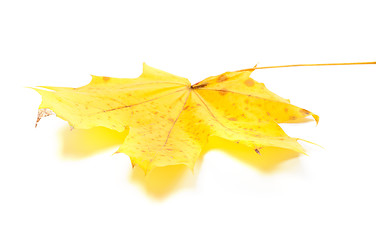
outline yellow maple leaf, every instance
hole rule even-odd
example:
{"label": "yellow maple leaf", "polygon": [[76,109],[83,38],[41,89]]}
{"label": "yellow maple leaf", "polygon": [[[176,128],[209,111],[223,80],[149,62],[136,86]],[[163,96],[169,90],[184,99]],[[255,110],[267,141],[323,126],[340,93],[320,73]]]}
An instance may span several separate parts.
{"label": "yellow maple leaf", "polygon": [[128,128],[129,133],[117,152],[126,154],[130,157],[133,166],[137,165],[147,172],[156,167],[179,164],[183,164],[192,169],[203,147],[207,142],[209,136],[216,136],[243,144],[254,149],[259,153],[259,149],[266,146],[278,147],[304,153],[303,149],[296,138],[289,137],[278,124],[292,120],[299,120],[311,115],[318,122],[319,117],[309,111],[290,104],[288,100],[282,98],[266,89],[264,84],[256,82],[249,76],[255,68],[247,69],[235,72],[229,72],[216,76],[210,77],[192,86],[188,80],[148,66],[144,64],[142,74],[137,78],[117,78],[93,76],[91,81],[88,85],[78,88],[56,87],[44,87],[34,88],[42,97],[38,120],[42,117],[51,114],[50,110],[75,128],[87,129],[100,126],[122,132]]}

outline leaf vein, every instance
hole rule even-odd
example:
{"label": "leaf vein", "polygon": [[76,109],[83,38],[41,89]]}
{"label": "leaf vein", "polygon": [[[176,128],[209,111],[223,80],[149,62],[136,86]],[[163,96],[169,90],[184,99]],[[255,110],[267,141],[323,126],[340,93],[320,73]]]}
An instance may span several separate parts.
{"label": "leaf vein", "polygon": [[156,100],[160,98],[162,98],[176,93],[187,89],[184,89],[186,88],[182,89],[181,89],[164,95],[156,97],[156,98],[149,99],[142,102],[137,103],[129,105],[125,105],[120,107],[104,110],[100,112],[94,113],[96,114],[104,112],[109,112],[126,108],[131,108],[131,107],[139,105]]}

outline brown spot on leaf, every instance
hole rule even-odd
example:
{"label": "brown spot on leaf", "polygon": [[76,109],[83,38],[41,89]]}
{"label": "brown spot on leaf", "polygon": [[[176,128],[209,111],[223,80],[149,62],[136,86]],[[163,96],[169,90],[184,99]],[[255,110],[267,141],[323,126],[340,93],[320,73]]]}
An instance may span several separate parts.
{"label": "brown spot on leaf", "polygon": [[110,77],[103,77],[103,81],[108,82],[110,79]]}
{"label": "brown spot on leaf", "polygon": [[202,83],[202,84],[191,86],[192,89],[198,88],[202,88],[208,85],[208,83]]}
{"label": "brown spot on leaf", "polygon": [[254,85],[255,83],[253,79],[250,78],[248,79],[244,82],[245,85],[250,87]]}
{"label": "brown spot on leaf", "polygon": [[174,122],[174,119],[173,118],[169,118],[168,121],[173,122]]}
{"label": "brown spot on leaf", "polygon": [[300,109],[300,111],[301,113],[307,115],[311,113],[307,110],[305,109]]}
{"label": "brown spot on leaf", "polygon": [[223,96],[224,94],[225,96],[228,92],[224,89],[220,89],[222,90],[219,90],[219,94]]}
{"label": "brown spot on leaf", "polygon": [[231,121],[236,121],[238,119],[233,117],[231,118],[227,118]]}
{"label": "brown spot on leaf", "polygon": [[223,74],[219,76],[216,82],[219,82],[217,83],[225,81],[228,79],[226,75]]}

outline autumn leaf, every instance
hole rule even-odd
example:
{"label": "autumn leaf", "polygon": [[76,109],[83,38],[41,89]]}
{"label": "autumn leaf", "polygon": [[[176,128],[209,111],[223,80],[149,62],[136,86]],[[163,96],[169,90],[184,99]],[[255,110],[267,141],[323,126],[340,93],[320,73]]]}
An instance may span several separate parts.
{"label": "autumn leaf", "polygon": [[243,144],[253,149],[257,152],[263,147],[269,146],[289,149],[300,153],[304,153],[302,146],[297,142],[298,138],[289,137],[278,124],[294,120],[298,120],[311,116],[318,122],[319,117],[309,111],[290,104],[289,100],[283,98],[266,89],[265,85],[254,80],[249,76],[255,68],[232,72],[227,72],[220,75],[207,78],[192,86],[188,80],[148,66],[144,64],[142,74],[137,78],[118,78],[94,76],[89,84],[78,88],[56,87],[42,87],[34,88],[42,97],[38,118],[54,113],[62,119],[67,121],[73,128],[88,129],[99,126],[122,132],[127,129],[129,133],[116,153],[126,153],[130,158],[133,166],[137,165],[147,172],[156,167],[179,164],[183,164],[192,169],[210,135],[216,136]]}

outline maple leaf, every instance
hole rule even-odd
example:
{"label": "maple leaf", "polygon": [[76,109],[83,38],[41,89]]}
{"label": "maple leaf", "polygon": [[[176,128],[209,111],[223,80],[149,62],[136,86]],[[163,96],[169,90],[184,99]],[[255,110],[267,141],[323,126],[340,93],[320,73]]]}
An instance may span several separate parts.
{"label": "maple leaf", "polygon": [[89,84],[78,88],[56,87],[42,87],[34,88],[42,97],[38,118],[54,113],[75,128],[86,129],[101,126],[121,132],[129,128],[129,133],[116,153],[126,153],[130,158],[133,166],[137,165],[147,172],[156,167],[179,164],[183,164],[192,169],[210,135],[216,136],[243,144],[253,149],[259,153],[260,148],[267,146],[289,149],[297,152],[304,153],[303,149],[296,138],[289,137],[278,124],[311,116],[318,122],[319,117],[309,111],[290,104],[289,101],[267,90],[264,84],[257,82],[249,76],[255,68],[232,72],[227,72],[220,75],[207,78],[192,86],[187,79],[144,65],[142,74],[137,78],[118,78],[94,76]]}

